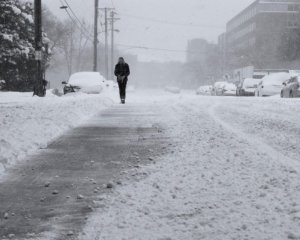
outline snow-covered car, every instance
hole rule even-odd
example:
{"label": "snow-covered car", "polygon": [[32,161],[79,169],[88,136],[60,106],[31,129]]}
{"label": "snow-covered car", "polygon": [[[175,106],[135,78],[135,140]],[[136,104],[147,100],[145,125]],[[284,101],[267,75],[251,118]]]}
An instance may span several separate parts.
{"label": "snow-covered car", "polygon": [[260,82],[255,92],[255,96],[262,97],[274,96],[275,95],[280,94],[283,87],[283,83],[290,79],[293,75],[289,73],[283,72],[279,73],[275,73],[270,75],[265,76]]}
{"label": "snow-covered car", "polygon": [[261,79],[246,78],[238,85],[236,93],[237,96],[255,96],[255,90],[256,90],[258,86],[261,81]]}
{"label": "snow-covered car", "polygon": [[66,94],[74,92],[81,92],[89,94],[100,94],[105,86],[107,81],[104,78],[99,72],[79,72],[70,76],[69,81],[67,82],[62,82],[63,85],[64,83],[64,94]]}
{"label": "snow-covered car", "polygon": [[208,86],[202,86],[197,89],[196,94],[199,95],[210,95],[212,90],[212,86],[210,85],[206,85]]}
{"label": "snow-covered car", "polygon": [[235,84],[226,82],[223,87],[222,97],[223,96],[236,96],[236,92],[237,88]]}
{"label": "snow-covered car", "polygon": [[298,76],[294,76],[296,77],[291,77],[290,79],[283,83],[283,89],[281,91],[281,97],[284,98],[299,98],[300,96],[300,81]]}
{"label": "snow-covered car", "polygon": [[216,82],[213,86],[211,91],[211,95],[216,96],[221,96],[223,95],[224,85],[228,82]]}

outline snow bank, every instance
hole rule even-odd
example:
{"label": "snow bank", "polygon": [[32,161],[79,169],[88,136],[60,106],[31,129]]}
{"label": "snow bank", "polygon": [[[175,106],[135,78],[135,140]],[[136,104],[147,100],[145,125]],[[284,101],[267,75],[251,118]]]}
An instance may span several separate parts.
{"label": "snow bank", "polygon": [[57,97],[49,92],[46,98],[42,98],[32,97],[32,93],[10,93],[0,92],[0,176],[6,168],[18,162],[34,151],[40,148],[45,148],[49,142],[55,139],[67,130],[76,126],[85,120],[91,117],[106,107],[113,103],[112,91],[107,91],[100,95],[72,94],[61,97]]}

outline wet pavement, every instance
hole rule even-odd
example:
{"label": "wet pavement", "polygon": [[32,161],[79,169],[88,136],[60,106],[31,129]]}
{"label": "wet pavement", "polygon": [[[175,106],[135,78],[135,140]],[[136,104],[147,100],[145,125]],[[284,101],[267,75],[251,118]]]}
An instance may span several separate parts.
{"label": "wet pavement", "polygon": [[120,183],[126,169],[138,167],[152,163],[148,160],[150,156],[162,154],[162,144],[167,143],[168,139],[164,134],[163,127],[159,121],[158,113],[154,106],[145,106],[139,104],[117,105],[103,112],[85,124],[66,133],[47,147],[38,151],[35,155],[28,157],[27,161],[10,169],[6,177],[0,184],[0,239],[76,239],[89,216],[97,207],[94,202],[103,194],[112,191],[114,187]]}

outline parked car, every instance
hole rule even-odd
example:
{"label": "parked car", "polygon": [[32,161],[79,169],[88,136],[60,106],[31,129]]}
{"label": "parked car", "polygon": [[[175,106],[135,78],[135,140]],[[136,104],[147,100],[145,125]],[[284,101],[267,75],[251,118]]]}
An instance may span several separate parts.
{"label": "parked car", "polygon": [[214,96],[221,96],[223,95],[224,85],[228,82],[216,82],[213,86],[211,91],[211,95]]}
{"label": "parked car", "polygon": [[64,86],[63,92],[66,94],[76,92],[81,92],[89,94],[100,94],[105,86],[106,86],[106,81],[102,75],[98,72],[79,72],[72,75],[71,76],[68,82],[61,82]]}
{"label": "parked car", "polygon": [[223,87],[222,97],[223,96],[236,96],[236,92],[237,88],[235,84],[226,82]]}
{"label": "parked car", "polygon": [[211,92],[213,96],[236,96],[236,85],[232,83],[226,82],[216,82],[213,87]]}
{"label": "parked car", "polygon": [[210,95],[212,90],[212,86],[210,85],[206,85],[208,86],[202,86],[197,89],[196,94],[199,95]]}
{"label": "parked car", "polygon": [[257,89],[258,85],[261,81],[261,79],[260,79],[247,78],[242,81],[241,82],[237,87],[236,95],[239,96],[255,96],[255,90]]}
{"label": "parked car", "polygon": [[290,79],[283,83],[283,87],[281,91],[281,97],[284,98],[299,98],[300,96],[300,81],[298,76],[294,76],[296,77],[291,77]]}
{"label": "parked car", "polygon": [[283,87],[283,83],[291,78],[293,75],[289,73],[281,72],[283,73],[277,73],[266,76],[261,80],[255,92],[255,96],[262,97],[274,96],[275,95],[280,94]]}

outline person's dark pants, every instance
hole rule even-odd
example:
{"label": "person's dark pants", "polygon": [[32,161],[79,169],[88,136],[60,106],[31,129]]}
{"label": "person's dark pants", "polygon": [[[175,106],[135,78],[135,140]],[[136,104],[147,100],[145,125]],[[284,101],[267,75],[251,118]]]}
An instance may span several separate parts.
{"label": "person's dark pants", "polygon": [[127,80],[122,80],[124,81],[118,81],[120,96],[121,99],[124,100],[126,99],[126,92]]}

